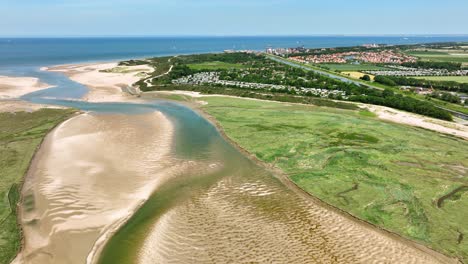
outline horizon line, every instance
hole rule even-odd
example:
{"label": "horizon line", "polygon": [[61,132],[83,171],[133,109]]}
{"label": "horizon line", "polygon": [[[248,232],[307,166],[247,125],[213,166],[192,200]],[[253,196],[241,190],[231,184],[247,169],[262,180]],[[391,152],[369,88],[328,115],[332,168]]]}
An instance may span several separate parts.
{"label": "horizon line", "polygon": [[155,35],[151,34],[145,35],[0,35],[0,38],[172,38],[191,38],[195,37],[204,38],[223,38],[246,37],[468,37],[468,33],[456,34],[423,34],[417,33],[413,34],[404,33],[400,34],[288,34],[290,35],[282,34],[275,35],[267,34],[263,34],[253,35],[249,34],[243,35],[221,35],[217,34],[207,35],[190,34],[170,35]]}

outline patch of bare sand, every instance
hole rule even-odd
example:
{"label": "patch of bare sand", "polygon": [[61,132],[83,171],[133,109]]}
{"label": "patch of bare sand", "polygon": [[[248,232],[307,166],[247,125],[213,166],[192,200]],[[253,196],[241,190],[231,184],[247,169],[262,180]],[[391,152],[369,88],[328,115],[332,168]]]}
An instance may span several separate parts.
{"label": "patch of bare sand", "polygon": [[18,77],[0,76],[0,99],[7,99],[18,98],[26,94],[40,90],[49,88],[53,86],[40,82],[38,78],[30,77]]}
{"label": "patch of bare sand", "polygon": [[88,87],[90,92],[83,99],[90,102],[115,102],[128,101],[133,99],[128,92],[139,93],[139,89],[135,90],[132,86],[133,84],[141,79],[141,74],[151,72],[155,69],[147,65],[129,66],[118,66],[118,63],[101,63],[99,64],[89,64],[63,65],[46,68],[41,68],[44,70],[63,73],[71,79]]}
{"label": "patch of bare sand", "polygon": [[419,115],[411,113],[405,112],[390,108],[381,106],[371,105],[361,105],[361,107],[369,109],[373,113],[377,114],[378,118],[389,121],[402,124],[419,127],[434,131],[445,134],[447,134],[466,139],[468,139],[468,127],[460,124],[455,123],[432,118]]}
{"label": "patch of bare sand", "polygon": [[191,166],[189,162],[176,162],[169,156],[173,134],[173,125],[163,114],[157,112],[143,115],[108,115],[82,114],[63,123],[49,134],[35,157],[26,177],[22,192],[23,197],[20,214],[20,219],[24,232],[24,247],[13,263],[91,263],[94,257],[114,231],[139,208],[155,189],[166,180],[175,174]]}

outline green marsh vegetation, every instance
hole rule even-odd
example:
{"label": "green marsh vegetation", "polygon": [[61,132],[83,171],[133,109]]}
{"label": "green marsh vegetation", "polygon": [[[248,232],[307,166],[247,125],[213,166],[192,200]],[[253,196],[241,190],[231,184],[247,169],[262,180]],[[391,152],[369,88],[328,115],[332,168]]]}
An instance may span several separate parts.
{"label": "green marsh vegetation", "polygon": [[468,242],[465,238],[468,233],[467,219],[468,195],[468,143],[464,140],[422,129],[379,121],[370,112],[310,106],[217,97],[201,98],[209,103],[202,108],[215,118],[228,136],[259,159],[275,165],[280,168],[298,185],[311,194],[360,218],[445,253],[468,261]]}
{"label": "green marsh vegetation", "polygon": [[5,264],[10,263],[16,255],[20,247],[21,241],[21,237],[17,222],[17,216],[16,212],[17,204],[20,198],[20,188],[23,177],[37,148],[44,137],[51,129],[74,113],[74,110],[49,109],[44,109],[29,113],[25,112],[7,113],[0,113],[0,263]]}

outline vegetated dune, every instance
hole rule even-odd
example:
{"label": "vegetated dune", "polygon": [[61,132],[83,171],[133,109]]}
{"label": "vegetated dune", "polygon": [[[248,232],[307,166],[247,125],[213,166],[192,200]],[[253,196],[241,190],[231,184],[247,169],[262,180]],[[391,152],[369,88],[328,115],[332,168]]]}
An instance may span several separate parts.
{"label": "vegetated dune", "polygon": [[468,127],[461,124],[446,121],[428,117],[423,116],[411,113],[402,111],[387,107],[374,105],[361,105],[365,108],[367,108],[374,113],[381,119],[407,125],[424,128],[430,130],[445,134],[449,134],[458,137],[463,138],[468,140]]}
{"label": "vegetated dune", "polygon": [[7,99],[18,98],[26,94],[40,90],[50,88],[51,86],[47,84],[40,82],[38,78],[30,77],[20,77],[0,76],[0,99]]}
{"label": "vegetated dune", "polygon": [[22,193],[23,197],[20,218],[24,232],[24,248],[14,263],[84,263],[93,257],[114,230],[138,208],[150,195],[159,184],[185,166],[184,164],[175,165],[168,156],[171,147],[173,128],[171,122],[159,112],[139,115],[111,115],[83,114],[66,121],[49,134],[35,158],[26,178]]}
{"label": "vegetated dune", "polygon": [[84,99],[91,102],[110,102],[127,101],[132,98],[125,91],[131,91],[133,84],[141,79],[142,75],[153,71],[153,68],[147,65],[129,66],[118,66],[118,63],[102,63],[98,64],[77,64],[63,65],[46,68],[41,69],[56,72],[62,72],[73,80],[86,86],[91,89]]}

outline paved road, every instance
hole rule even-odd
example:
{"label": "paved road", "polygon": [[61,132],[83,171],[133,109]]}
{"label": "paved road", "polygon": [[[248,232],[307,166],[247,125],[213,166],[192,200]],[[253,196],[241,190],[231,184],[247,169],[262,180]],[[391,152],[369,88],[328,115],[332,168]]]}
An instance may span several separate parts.
{"label": "paved road", "polygon": [[302,65],[299,63],[292,62],[288,60],[282,58],[271,56],[267,57],[275,61],[286,64],[290,66],[300,68],[308,71],[312,71],[329,77],[335,79],[339,80],[346,83],[351,83],[362,86],[368,87],[372,89],[383,90],[382,88],[366,84],[356,81],[337,75],[329,73],[328,72],[316,69]]}

